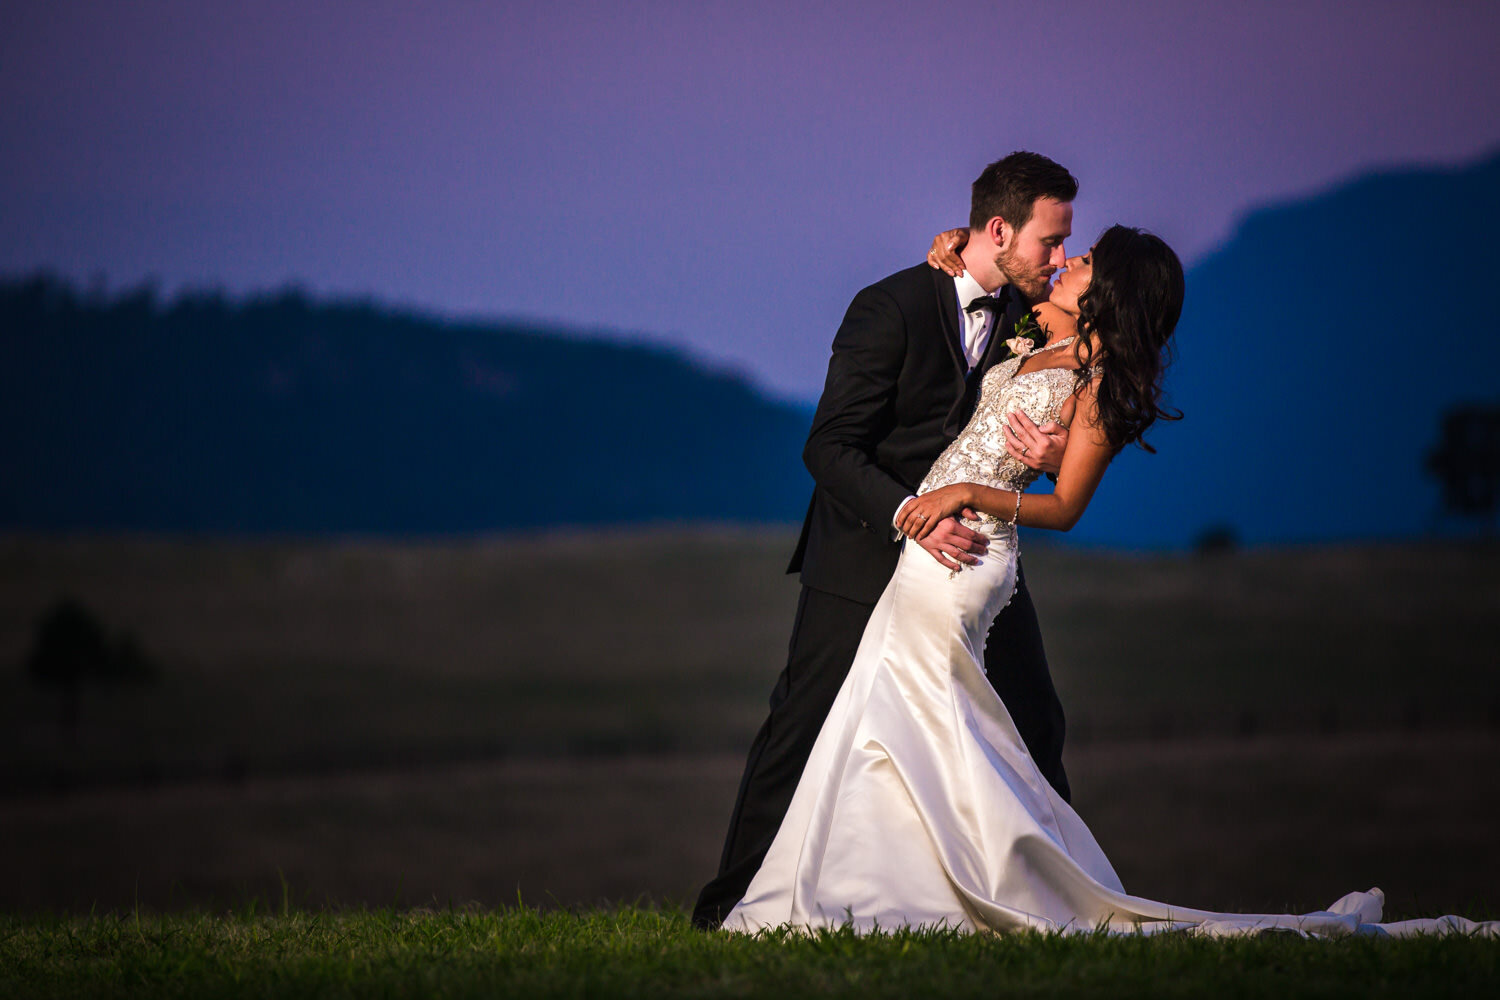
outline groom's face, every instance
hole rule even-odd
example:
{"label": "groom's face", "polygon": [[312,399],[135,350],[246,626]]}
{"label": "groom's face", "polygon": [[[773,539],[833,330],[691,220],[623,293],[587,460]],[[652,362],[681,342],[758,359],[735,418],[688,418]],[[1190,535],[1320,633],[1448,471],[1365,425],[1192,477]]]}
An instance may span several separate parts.
{"label": "groom's face", "polygon": [[1004,226],[1005,241],[998,251],[995,262],[1008,281],[1034,302],[1046,296],[1049,279],[1065,262],[1064,240],[1071,235],[1072,207],[1071,202],[1060,202],[1051,198],[1039,198],[1034,202],[1031,217],[1018,232],[1008,225]]}

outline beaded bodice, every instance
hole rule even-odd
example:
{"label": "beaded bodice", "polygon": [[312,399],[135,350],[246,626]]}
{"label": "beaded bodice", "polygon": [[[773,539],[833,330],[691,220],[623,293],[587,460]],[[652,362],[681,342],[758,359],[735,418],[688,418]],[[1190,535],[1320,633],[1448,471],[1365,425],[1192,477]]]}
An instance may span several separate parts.
{"label": "beaded bodice", "polygon": [[[1023,491],[1039,474],[1011,456],[1006,451],[1004,426],[1009,415],[1020,408],[1037,426],[1059,419],[1064,403],[1073,393],[1081,373],[1075,369],[1051,367],[1016,375],[1023,361],[1037,351],[1008,359],[985,374],[974,414],[955,440],[939,455],[918,490],[919,494],[958,482],[970,482],[1006,490]],[[1073,342],[1071,337],[1043,350],[1055,350]],[[1083,371],[1084,377],[1092,376],[1094,368]]]}

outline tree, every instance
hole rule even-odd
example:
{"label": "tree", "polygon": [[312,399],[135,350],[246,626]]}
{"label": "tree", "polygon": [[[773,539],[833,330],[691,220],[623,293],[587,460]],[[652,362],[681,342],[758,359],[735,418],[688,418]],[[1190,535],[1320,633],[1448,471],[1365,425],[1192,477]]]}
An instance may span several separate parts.
{"label": "tree", "polygon": [[140,682],[153,678],[156,671],[132,633],[123,632],[113,640],[96,614],[75,598],[62,598],[38,618],[34,642],[26,661],[27,673],[38,683],[60,687],[62,697],[60,724],[72,733],[77,730],[82,684],[90,678],[111,681]]}
{"label": "tree", "polygon": [[1500,406],[1467,405],[1454,408],[1443,417],[1441,442],[1426,455],[1425,469],[1442,483],[1444,507],[1449,513],[1462,517],[1482,518],[1490,528],[1494,528],[1496,511],[1500,509]]}

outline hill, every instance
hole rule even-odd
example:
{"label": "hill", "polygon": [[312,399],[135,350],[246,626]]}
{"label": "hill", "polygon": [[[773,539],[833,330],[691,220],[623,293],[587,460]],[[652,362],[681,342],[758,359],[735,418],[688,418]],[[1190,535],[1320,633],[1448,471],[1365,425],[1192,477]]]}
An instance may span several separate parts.
{"label": "hill", "polygon": [[679,353],[515,325],[452,322],[363,303],[316,302],[295,290],[236,303],[215,295],[187,295],[164,305],[147,288],[113,298],[84,294],[46,276],[0,283],[0,320],[7,360],[0,372],[0,464],[9,471],[0,498],[0,528],[31,530],[432,534],[501,531],[551,524],[623,524],[672,519],[780,522],[800,518],[811,485],[799,455],[811,413],[767,399],[738,376],[707,369]]}
{"label": "hill", "polygon": [[1226,525],[1251,542],[1399,538],[1442,527],[1437,483],[1423,472],[1424,456],[1437,444],[1441,415],[1460,402],[1500,402],[1488,341],[1497,331],[1489,310],[1500,259],[1493,236],[1500,228],[1500,155],[1463,168],[1392,171],[1363,177],[1323,194],[1257,211],[1245,219],[1227,244],[1188,273],[1185,310],[1177,334],[1179,360],[1169,375],[1169,394],[1187,416],[1148,435],[1160,453],[1151,457],[1134,448],[1118,459],[1073,539],[1139,546],[1182,546],[1210,525]]}
{"label": "hill", "polygon": [[[811,484],[799,458],[811,412],[767,398],[745,381],[663,348],[631,346],[556,328],[447,320],[359,302],[316,302],[296,290],[238,301],[198,293],[163,304],[147,289],[111,297],[80,292],[53,278],[0,281],[0,324],[7,356],[0,372],[1,529],[411,535],[503,531],[547,525],[719,520],[785,522],[799,519]],[[1436,482],[1423,471],[1445,413],[1459,404],[1500,402],[1485,339],[1492,332],[1486,306],[1500,259],[1490,234],[1500,229],[1499,155],[1462,168],[1388,171],[1249,215],[1224,247],[1192,269],[1168,393],[1187,419],[1154,428],[1155,457],[1131,448],[1119,458],[1070,541],[1139,548],[1184,547],[1212,527],[1252,543],[1404,538],[1446,528]]]}

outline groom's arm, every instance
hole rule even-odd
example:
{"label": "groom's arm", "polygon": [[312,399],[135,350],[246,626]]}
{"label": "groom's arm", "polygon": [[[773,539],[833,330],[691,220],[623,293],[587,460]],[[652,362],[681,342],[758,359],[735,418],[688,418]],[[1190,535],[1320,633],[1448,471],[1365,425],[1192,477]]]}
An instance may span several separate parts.
{"label": "groom's arm", "polygon": [[887,292],[873,285],[856,294],[835,337],[826,380],[802,458],[816,483],[856,514],[869,530],[889,532],[898,507],[912,492],[876,462],[876,445],[894,422],[896,384],[905,358],[907,343],[905,323],[897,304]]}

